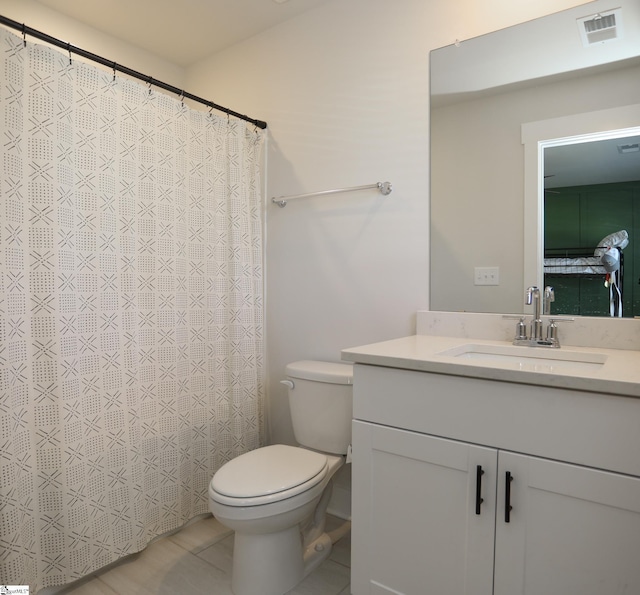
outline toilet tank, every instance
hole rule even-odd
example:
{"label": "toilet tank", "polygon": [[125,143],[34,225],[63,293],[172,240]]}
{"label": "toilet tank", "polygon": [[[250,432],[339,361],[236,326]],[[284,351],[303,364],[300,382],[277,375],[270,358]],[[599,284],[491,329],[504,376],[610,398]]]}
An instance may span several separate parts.
{"label": "toilet tank", "polygon": [[304,360],[288,364],[285,369],[288,382],[283,382],[288,385],[290,410],[295,438],[300,445],[330,454],[346,454],[351,440],[353,364]]}

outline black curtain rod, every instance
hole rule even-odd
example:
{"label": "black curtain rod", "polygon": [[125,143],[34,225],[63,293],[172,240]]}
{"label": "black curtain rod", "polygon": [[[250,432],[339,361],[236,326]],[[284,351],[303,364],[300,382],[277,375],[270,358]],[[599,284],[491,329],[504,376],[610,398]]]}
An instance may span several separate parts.
{"label": "black curtain rod", "polygon": [[30,36],[100,64],[114,70],[153,85],[181,97],[189,99],[253,124],[258,128],[266,129],[267,123],[263,121],[254,119],[194,95],[176,87],[155,79],[129,68],[77,47],[1,15],[0,16],[0,23],[6,26],[22,32],[26,42],[26,35]]}

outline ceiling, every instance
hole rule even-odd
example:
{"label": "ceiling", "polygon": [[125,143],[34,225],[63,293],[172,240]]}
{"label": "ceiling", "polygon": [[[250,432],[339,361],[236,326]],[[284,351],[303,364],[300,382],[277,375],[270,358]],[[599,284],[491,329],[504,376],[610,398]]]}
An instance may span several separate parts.
{"label": "ceiling", "polygon": [[309,10],[333,0],[36,0],[41,4],[112,36],[148,51],[174,64],[185,67]]}
{"label": "ceiling", "polygon": [[628,135],[624,137],[550,147],[545,148],[544,158],[545,188],[553,188],[633,181],[638,180],[640,175],[640,136]]}

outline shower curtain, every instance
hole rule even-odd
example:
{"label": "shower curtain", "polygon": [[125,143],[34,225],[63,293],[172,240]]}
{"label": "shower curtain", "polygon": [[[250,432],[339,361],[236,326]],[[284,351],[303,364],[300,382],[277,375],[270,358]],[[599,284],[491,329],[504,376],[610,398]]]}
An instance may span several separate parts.
{"label": "shower curtain", "polygon": [[153,537],[176,528],[208,509],[207,485],[220,464],[262,444],[264,390],[262,232],[259,166],[263,133],[244,122],[190,109],[181,101],[58,52],[0,30],[0,136],[2,176],[0,202],[0,583],[39,588],[71,582],[146,546]]}

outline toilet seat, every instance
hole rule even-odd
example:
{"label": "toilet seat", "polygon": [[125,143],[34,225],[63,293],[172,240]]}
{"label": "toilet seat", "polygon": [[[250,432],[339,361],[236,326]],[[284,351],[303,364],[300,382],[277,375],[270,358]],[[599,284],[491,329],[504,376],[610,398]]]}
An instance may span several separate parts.
{"label": "toilet seat", "polygon": [[325,455],[298,447],[283,445],[272,445],[248,452],[227,463],[214,475],[210,485],[210,494],[215,501],[228,506],[258,506],[287,499],[309,490],[324,479],[328,471],[328,460]]}

